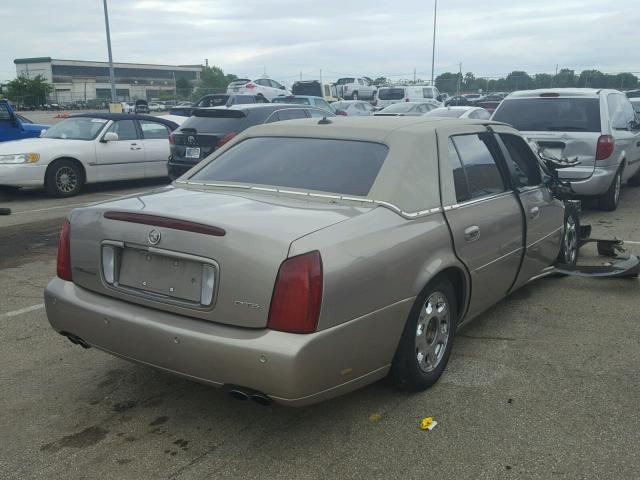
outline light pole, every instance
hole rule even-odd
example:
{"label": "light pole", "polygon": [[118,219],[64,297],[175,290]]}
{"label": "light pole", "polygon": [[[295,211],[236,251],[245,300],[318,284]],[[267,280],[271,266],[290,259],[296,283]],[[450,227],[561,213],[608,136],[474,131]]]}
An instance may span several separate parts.
{"label": "light pole", "polygon": [[431,86],[435,85],[434,84],[434,72],[435,52],[436,30],[437,8],[437,0],[434,0],[434,10],[433,33],[432,56],[431,80]]}
{"label": "light pole", "polygon": [[107,0],[103,0],[104,11],[106,32],[108,52],[109,64],[109,69],[111,88],[111,92],[112,102],[115,103],[116,101],[116,89],[113,62],[111,44],[109,23],[108,14],[107,4]]}

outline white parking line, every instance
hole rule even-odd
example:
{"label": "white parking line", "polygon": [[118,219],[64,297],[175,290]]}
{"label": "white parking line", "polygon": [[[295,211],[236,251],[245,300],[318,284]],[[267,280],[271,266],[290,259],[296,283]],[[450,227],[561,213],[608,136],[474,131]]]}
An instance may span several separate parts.
{"label": "white parking line", "polygon": [[640,242],[636,241],[634,241],[624,240],[624,244],[625,243],[636,245],[640,245]]}
{"label": "white parking line", "polygon": [[4,318],[8,318],[20,315],[26,313],[38,310],[44,307],[44,304],[39,304],[9,312],[1,314],[0,315],[0,319]]}

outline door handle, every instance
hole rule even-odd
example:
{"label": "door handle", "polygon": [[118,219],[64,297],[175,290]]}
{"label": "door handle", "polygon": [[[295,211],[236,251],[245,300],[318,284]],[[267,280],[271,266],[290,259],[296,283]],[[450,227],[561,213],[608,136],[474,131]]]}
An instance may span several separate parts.
{"label": "door handle", "polygon": [[529,218],[534,219],[538,217],[540,213],[540,211],[539,207],[535,206],[536,207],[532,207],[529,211]]}
{"label": "door handle", "polygon": [[465,227],[464,234],[465,242],[470,243],[475,241],[480,238],[480,230],[479,226],[473,225],[475,226],[470,226],[466,228]]}

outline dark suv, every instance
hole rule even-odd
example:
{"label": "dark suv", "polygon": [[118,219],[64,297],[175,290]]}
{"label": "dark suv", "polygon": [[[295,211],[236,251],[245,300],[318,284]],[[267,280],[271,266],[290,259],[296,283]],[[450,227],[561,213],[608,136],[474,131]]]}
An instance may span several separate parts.
{"label": "dark suv", "polygon": [[171,153],[169,159],[169,175],[173,178],[180,176],[215,150],[249,127],[260,124],[295,119],[315,117],[321,118],[335,116],[334,114],[318,108],[303,105],[271,104],[247,104],[228,107],[201,108],[193,111],[192,115],[176,130],[169,136]]}

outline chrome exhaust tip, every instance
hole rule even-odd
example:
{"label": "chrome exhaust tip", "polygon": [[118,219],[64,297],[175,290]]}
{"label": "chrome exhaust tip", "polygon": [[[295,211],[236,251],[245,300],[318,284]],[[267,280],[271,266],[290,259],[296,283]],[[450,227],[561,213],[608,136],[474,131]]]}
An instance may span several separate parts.
{"label": "chrome exhaust tip", "polygon": [[242,390],[235,388],[228,391],[229,395],[233,398],[237,400],[248,400],[251,396],[246,392]]}
{"label": "chrome exhaust tip", "polygon": [[265,406],[269,406],[272,402],[270,398],[266,395],[262,393],[258,392],[250,396],[251,400],[252,400],[260,405]]}

